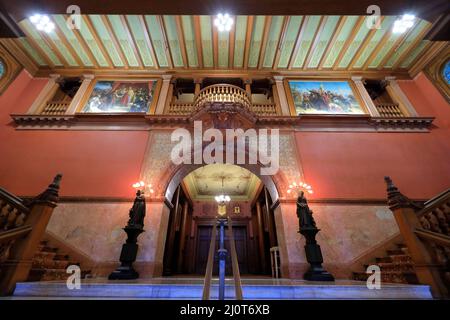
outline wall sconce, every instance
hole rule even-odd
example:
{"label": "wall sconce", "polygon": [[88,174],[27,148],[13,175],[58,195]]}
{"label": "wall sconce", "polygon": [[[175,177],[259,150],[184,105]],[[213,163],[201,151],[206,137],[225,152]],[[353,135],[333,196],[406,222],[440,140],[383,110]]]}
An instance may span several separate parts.
{"label": "wall sconce", "polygon": [[222,217],[226,216],[226,203],[230,202],[231,200],[231,198],[227,195],[218,195],[220,196],[215,196],[215,199],[218,204],[218,215]]}
{"label": "wall sconce", "polygon": [[294,195],[298,193],[299,191],[303,191],[309,193],[309,194],[313,194],[314,192],[311,186],[303,182],[298,182],[300,183],[293,182],[293,183],[289,185],[287,192],[289,194],[294,193]]}
{"label": "wall sconce", "polygon": [[[140,191],[141,194],[144,194],[145,187],[146,187],[145,183],[142,181],[140,181],[133,184],[132,187],[136,189],[136,191]],[[151,195],[152,193],[153,195],[154,191],[152,187],[152,184],[148,184],[150,185],[147,185],[147,189],[148,189]]]}

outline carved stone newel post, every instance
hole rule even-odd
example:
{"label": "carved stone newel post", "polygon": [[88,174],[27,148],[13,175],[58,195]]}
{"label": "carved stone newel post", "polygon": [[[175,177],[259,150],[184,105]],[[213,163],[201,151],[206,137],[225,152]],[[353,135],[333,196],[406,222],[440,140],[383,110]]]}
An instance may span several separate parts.
{"label": "carved stone newel post", "polygon": [[313,212],[309,207],[303,191],[300,191],[299,196],[297,199],[297,215],[299,219],[299,232],[306,238],[305,251],[307,260],[310,265],[309,270],[304,275],[304,280],[317,281],[334,281],[334,277],[322,267],[323,259],[320,246],[317,243],[315,238],[320,229],[317,228],[313,216]]}
{"label": "carved stone newel post", "polygon": [[107,277],[111,280],[120,279],[118,280],[133,279],[137,279],[139,276],[138,272],[133,268],[133,264],[136,259],[138,250],[137,237],[143,232],[144,220],[146,209],[145,198],[142,191],[138,190],[134,202],[133,206],[130,210],[129,217],[130,217],[126,227],[122,229],[127,233],[127,238],[126,242],[122,247],[120,258],[121,265]]}

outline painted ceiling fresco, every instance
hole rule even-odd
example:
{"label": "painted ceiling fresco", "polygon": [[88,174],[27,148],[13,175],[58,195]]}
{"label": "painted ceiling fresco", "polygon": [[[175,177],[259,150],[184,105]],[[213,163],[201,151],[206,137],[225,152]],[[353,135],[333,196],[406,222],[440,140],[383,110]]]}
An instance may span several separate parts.
{"label": "painted ceiling fresco", "polygon": [[38,30],[27,20],[23,20],[19,25],[27,36],[16,40],[24,51],[42,68],[61,69],[73,68],[94,69],[266,69],[293,70],[407,70],[431,42],[422,39],[432,24],[417,18],[414,26],[402,35],[391,32],[396,16],[383,16],[379,28],[369,28],[368,17],[364,16],[235,16],[232,30],[228,32],[218,32],[213,23],[214,16],[134,15],[82,15],[80,29],[69,29],[65,15],[54,15],[50,16],[56,27],[53,32],[47,33]]}

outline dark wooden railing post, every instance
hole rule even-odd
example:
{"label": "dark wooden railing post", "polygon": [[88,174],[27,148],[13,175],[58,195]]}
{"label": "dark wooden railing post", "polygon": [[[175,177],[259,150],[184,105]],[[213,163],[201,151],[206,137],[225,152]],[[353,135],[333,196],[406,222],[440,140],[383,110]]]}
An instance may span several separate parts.
{"label": "dark wooden railing post", "polygon": [[2,271],[0,281],[0,295],[11,295],[14,291],[16,283],[27,280],[32,264],[32,259],[44,234],[52,213],[58,202],[58,194],[60,183],[62,177],[59,173],[45,191],[31,201],[29,205],[30,211],[25,221],[25,225],[29,225],[33,228],[26,237],[17,240],[12,246],[9,257],[2,265]]}
{"label": "dark wooden railing post", "polygon": [[433,296],[437,298],[447,296],[447,289],[441,278],[437,267],[433,262],[430,252],[424,243],[418,237],[415,232],[416,228],[421,226],[416,211],[420,208],[400,192],[389,177],[385,177],[387,188],[387,194],[388,206],[393,213],[400,232],[404,240],[414,264],[414,268],[418,279],[421,284],[430,285]]}

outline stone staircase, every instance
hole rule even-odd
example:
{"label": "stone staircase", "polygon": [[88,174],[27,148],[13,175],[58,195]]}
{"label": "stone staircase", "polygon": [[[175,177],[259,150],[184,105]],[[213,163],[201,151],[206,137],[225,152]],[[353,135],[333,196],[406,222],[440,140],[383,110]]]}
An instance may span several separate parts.
{"label": "stone staircase", "polygon": [[[396,244],[396,248],[392,249],[386,251],[386,256],[382,257],[377,257],[371,265],[378,265],[381,270],[381,281],[384,283],[418,284],[418,280],[415,273],[412,260],[408,252],[408,248],[403,244]],[[364,271],[360,272],[353,272],[353,280],[366,281],[370,274],[368,274]],[[367,269],[368,265],[364,265],[365,269]]]}
{"label": "stone staircase", "polygon": [[[27,281],[42,281],[65,280],[71,275],[66,272],[67,267],[70,265],[76,265],[80,266],[80,263],[71,260],[70,256],[64,252],[60,252],[60,249],[49,245],[47,241],[41,241],[35,254],[32,261],[32,267],[28,277]],[[90,270],[81,270],[81,278],[83,279],[90,274]]]}

